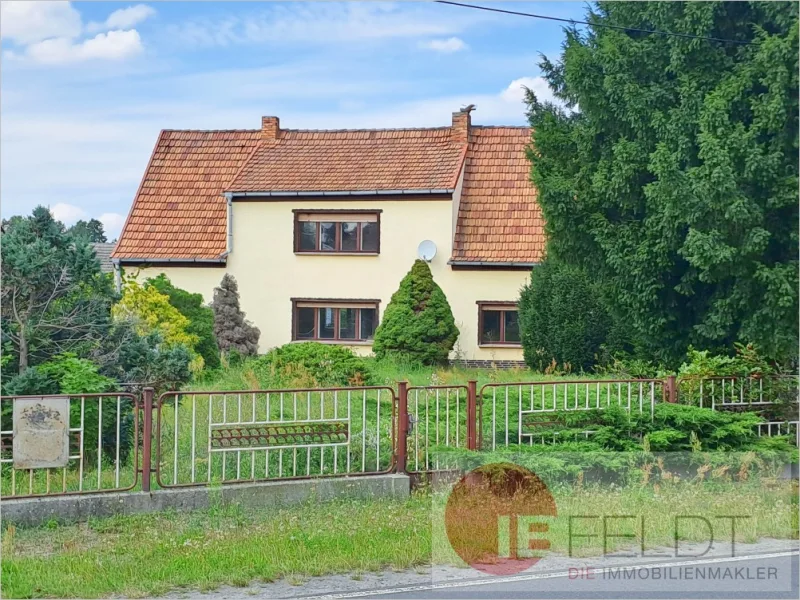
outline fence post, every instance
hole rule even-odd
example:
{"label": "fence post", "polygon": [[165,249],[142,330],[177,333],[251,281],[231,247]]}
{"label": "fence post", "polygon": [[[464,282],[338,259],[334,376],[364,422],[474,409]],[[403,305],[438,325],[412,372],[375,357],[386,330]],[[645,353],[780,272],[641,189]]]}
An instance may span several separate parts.
{"label": "fence post", "polygon": [[142,473],[142,491],[147,492],[151,492],[151,481],[152,461],[151,457],[152,443],[152,420],[154,389],[151,387],[145,387],[142,392],[143,408],[143,418],[144,422],[143,429]]}
{"label": "fence post", "polygon": [[667,401],[669,403],[677,403],[677,390],[676,375],[669,375],[667,378],[667,394],[668,392]]}
{"label": "fence post", "polygon": [[469,380],[467,384],[467,450],[478,450],[477,403],[477,380]]}
{"label": "fence post", "polygon": [[408,405],[407,401],[408,391],[408,382],[401,380],[398,384],[398,435],[396,445],[396,473],[406,474],[407,470],[407,441],[409,425]]}

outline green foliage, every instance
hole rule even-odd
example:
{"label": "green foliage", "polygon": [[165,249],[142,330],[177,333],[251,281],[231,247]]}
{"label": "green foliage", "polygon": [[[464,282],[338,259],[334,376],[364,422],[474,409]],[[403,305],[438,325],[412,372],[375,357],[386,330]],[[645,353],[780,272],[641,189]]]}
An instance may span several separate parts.
{"label": "green foliage", "polygon": [[110,279],[100,273],[99,264],[90,246],[82,240],[67,235],[62,224],[54,219],[46,208],[38,206],[29,217],[14,217],[4,223],[2,234],[2,294],[0,315],[4,349],[9,348],[20,374],[32,364],[44,362],[57,354],[71,351],[81,353],[91,350],[106,334],[110,325],[109,310],[113,295]]}
{"label": "green foliage", "polygon": [[105,243],[108,241],[105,234],[103,225],[98,219],[90,219],[89,221],[79,220],[67,230],[67,233],[74,238],[80,239],[85,242],[90,243]]}
{"label": "green foliage", "polygon": [[205,367],[213,369],[220,366],[219,351],[214,333],[214,313],[210,307],[203,304],[202,294],[192,293],[174,286],[168,278],[163,273],[158,276],[147,280],[144,287],[151,286],[160,293],[168,297],[169,303],[190,321],[186,328],[188,334],[196,336],[198,340],[194,347],[195,351],[203,358]]}
{"label": "green foliage", "polygon": [[751,344],[745,345],[736,343],[735,348],[735,355],[714,354],[708,351],[699,351],[690,346],[687,355],[687,360],[682,363],[677,374],[682,377],[711,377],[734,376],[742,377],[755,376],[762,376],[767,377],[777,373],[771,364],[760,354],[755,346]]}
{"label": "green foliage", "polygon": [[[66,353],[36,367],[31,367],[5,385],[4,393],[11,395],[69,394],[73,395],[110,393],[119,390],[116,381],[99,373],[97,365],[89,360],[80,358],[70,353]],[[117,401],[113,397],[103,401],[102,431],[100,430],[99,400],[86,397],[81,408],[81,402],[72,401],[70,405],[70,415],[71,427],[79,427],[83,417],[84,429],[84,452],[85,460],[94,463],[97,455],[98,432],[103,431],[101,445],[105,455],[109,460],[116,455],[117,424]],[[120,425],[120,461],[126,461],[132,449],[133,439],[134,407],[128,401],[120,403],[119,421]],[[10,415],[4,414],[4,419]]]}
{"label": "green foliage", "polygon": [[560,365],[570,365],[573,370],[587,370],[591,368],[605,338],[608,326],[608,317],[599,300],[597,291],[583,270],[548,259],[532,270],[531,282],[522,289],[519,304],[519,313],[522,343],[526,364],[533,369],[542,371],[554,361]]}
{"label": "green foliage", "polygon": [[171,304],[167,295],[160,293],[155,286],[142,286],[133,278],[129,278],[124,282],[122,296],[112,309],[112,314],[117,321],[129,320],[134,323],[139,334],[144,335],[157,330],[161,335],[164,342],[168,344],[182,344],[192,349],[197,342],[197,337],[188,333],[189,320],[176,308]]}
{"label": "green foliage", "polygon": [[166,344],[158,330],[141,335],[133,323],[126,321],[116,323],[105,343],[102,354],[95,359],[101,364],[101,373],[122,382],[136,385],[127,387],[131,391],[140,391],[142,387],[153,386],[158,394],[165,391],[179,390],[191,378],[190,365],[194,357],[192,351],[182,344]]}
{"label": "green foliage", "polygon": [[[537,429],[537,433],[547,439],[555,434],[559,442],[553,446],[568,442],[581,442],[584,438],[584,431],[594,432],[587,440],[605,451],[631,451],[645,449],[654,452],[689,452],[699,449],[706,451],[743,451],[761,448],[762,443],[756,432],[756,425],[765,419],[753,411],[737,412],[666,403],[656,403],[652,417],[647,409],[641,413],[612,405],[607,408],[577,411],[558,411],[551,413],[553,425]],[[792,451],[792,445],[784,438],[774,438],[770,443],[788,453]]]}
{"label": "green foliage", "polygon": [[257,375],[263,375],[266,370],[270,380],[300,380],[307,386],[320,386],[324,387],[358,385],[367,385],[371,383],[371,377],[365,360],[345,347],[314,342],[292,343],[273,349],[255,361],[254,366]]}
{"label": "green foliage", "polygon": [[416,260],[410,271],[401,281],[399,289],[395,292],[386,308],[381,322],[376,331],[373,344],[373,351],[379,359],[388,356],[402,356],[427,364],[438,364],[446,362],[459,334],[451,310],[444,293],[434,281],[428,264],[421,260]]}
{"label": "green foliage", "polygon": [[86,359],[79,358],[70,352],[57,357],[53,360],[38,366],[38,372],[58,383],[59,393],[66,394],[90,394],[110,392],[117,389],[116,381],[99,373],[97,365]]}
{"label": "green foliage", "polygon": [[51,394],[60,394],[59,383],[48,374],[42,371],[37,367],[30,367],[22,373],[7,379],[3,379],[3,395],[16,396]]}
{"label": "green foliage", "polygon": [[691,344],[698,349],[730,348],[734,341],[756,342],[768,357],[784,360],[796,357],[798,334],[798,11],[790,2],[688,3],[601,2],[590,7],[588,20],[597,24],[677,31],[754,42],[748,45],[710,43],[706,41],[630,33],[592,25],[585,33],[570,29],[559,62],[544,59],[541,67],[556,96],[577,110],[569,112],[528,95],[530,124],[535,132],[535,146],[530,149],[532,176],[546,223],[549,257],[581,266],[603,284],[613,312],[631,328],[639,356],[676,365]]}

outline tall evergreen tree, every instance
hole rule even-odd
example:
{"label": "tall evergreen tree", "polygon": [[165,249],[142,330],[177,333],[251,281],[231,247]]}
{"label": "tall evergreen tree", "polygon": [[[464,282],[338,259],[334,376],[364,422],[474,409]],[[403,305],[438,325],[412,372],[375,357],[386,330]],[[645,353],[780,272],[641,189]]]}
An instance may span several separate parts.
{"label": "tall evergreen tree", "polygon": [[[548,256],[579,265],[603,281],[613,314],[629,325],[642,354],[673,362],[692,344],[700,349],[730,347],[735,340],[752,341],[773,358],[786,358],[798,351],[798,4],[787,2],[600,2],[588,12],[588,31],[569,30],[559,62],[544,59],[540,65],[555,94],[573,111],[541,102],[529,91],[529,120],[535,134],[529,154],[549,237]],[[679,32],[738,41],[726,43],[612,29],[601,25]]]}
{"label": "tall evergreen tree", "polygon": [[48,209],[38,206],[29,217],[15,217],[4,223],[2,234],[2,296],[1,307],[3,344],[11,348],[13,360],[20,375],[32,364],[46,360],[56,354],[91,348],[102,340],[110,325],[110,306],[113,299],[111,280],[100,273],[99,264],[92,250],[85,241],[73,238],[66,233],[63,224],[53,218]]}
{"label": "tall evergreen tree", "polygon": [[74,237],[79,238],[87,242],[94,243],[107,243],[107,239],[102,222],[96,219],[90,219],[89,221],[79,220],[67,230],[67,233]]}
{"label": "tall evergreen tree", "polygon": [[219,287],[215,288],[212,306],[214,314],[214,332],[220,351],[227,354],[235,352],[242,356],[255,355],[258,351],[258,343],[260,335],[260,330],[245,319],[245,314],[240,307],[238,285],[234,277],[229,274],[225,274]]}

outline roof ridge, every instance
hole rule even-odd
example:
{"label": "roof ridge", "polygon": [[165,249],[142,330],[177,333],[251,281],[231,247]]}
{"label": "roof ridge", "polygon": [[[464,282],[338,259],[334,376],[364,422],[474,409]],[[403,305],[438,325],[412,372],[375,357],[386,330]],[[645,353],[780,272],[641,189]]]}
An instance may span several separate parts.
{"label": "roof ridge", "polygon": [[261,129],[164,129],[161,131],[169,133],[173,132],[186,133],[259,133]]}
{"label": "roof ridge", "polygon": [[471,125],[471,129],[531,129],[531,126],[527,125]]}
{"label": "roof ridge", "polygon": [[299,129],[281,128],[281,132],[312,133],[341,133],[364,132],[377,132],[416,131],[439,131],[450,130],[451,126],[440,126],[436,127],[416,127],[394,128],[353,128],[331,129]]}

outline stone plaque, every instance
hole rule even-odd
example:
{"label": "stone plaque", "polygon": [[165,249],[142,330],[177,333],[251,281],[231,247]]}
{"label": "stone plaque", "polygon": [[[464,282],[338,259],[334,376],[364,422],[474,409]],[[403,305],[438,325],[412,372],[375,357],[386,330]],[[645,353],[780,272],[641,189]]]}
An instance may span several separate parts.
{"label": "stone plaque", "polygon": [[13,465],[15,469],[26,469],[60,467],[65,467],[69,459],[69,398],[40,397],[18,399],[14,401],[13,416]]}

